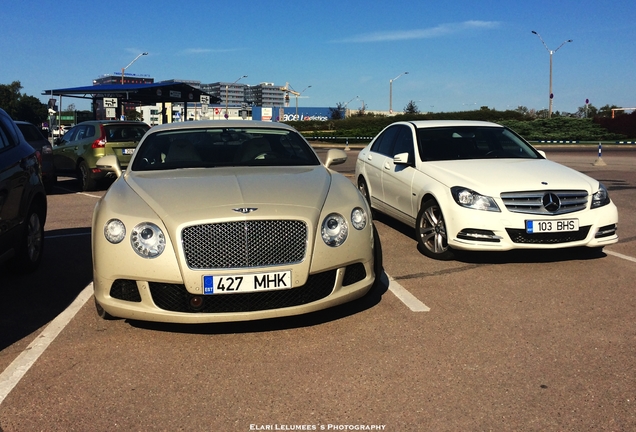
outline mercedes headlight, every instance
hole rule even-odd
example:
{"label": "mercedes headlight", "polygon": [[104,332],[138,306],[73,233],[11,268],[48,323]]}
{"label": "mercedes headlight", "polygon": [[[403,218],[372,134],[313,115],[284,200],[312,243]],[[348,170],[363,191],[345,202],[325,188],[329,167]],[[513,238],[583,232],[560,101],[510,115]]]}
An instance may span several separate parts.
{"label": "mercedes headlight", "polygon": [[488,211],[500,212],[500,209],[492,197],[485,196],[465,187],[453,187],[451,190],[452,195],[457,204],[463,207],[472,209]]}
{"label": "mercedes headlight", "polygon": [[344,243],[348,235],[348,228],[346,220],[339,214],[335,213],[331,213],[322,221],[321,234],[323,240],[328,246],[337,247]]}
{"label": "mercedes headlight", "polygon": [[610,203],[609,193],[606,188],[603,184],[599,184],[599,190],[593,194],[592,199],[591,207],[592,209],[601,207],[606,205]]}
{"label": "mercedes headlight", "polygon": [[155,224],[148,222],[143,222],[134,227],[131,233],[131,244],[136,253],[142,257],[147,258],[154,258],[160,255],[164,251],[166,244],[165,236],[161,229]]}

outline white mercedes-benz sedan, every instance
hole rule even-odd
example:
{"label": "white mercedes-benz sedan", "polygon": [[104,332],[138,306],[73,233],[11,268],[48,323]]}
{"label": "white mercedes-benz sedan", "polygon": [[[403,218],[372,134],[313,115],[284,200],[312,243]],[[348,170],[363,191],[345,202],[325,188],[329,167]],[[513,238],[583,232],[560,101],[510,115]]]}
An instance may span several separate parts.
{"label": "white mercedes-benz sedan", "polygon": [[302,314],[338,305],[365,296],[381,271],[380,249],[367,202],[352,182],[328,167],[346,160],[346,152],[336,149],[328,151],[324,165],[302,136],[293,128],[280,123],[223,120],[173,123],[154,127],[147,132],[139,143],[124,173],[115,155],[104,156],[96,163],[101,169],[115,172],[118,177],[95,207],[92,228],[94,291],[97,310],[102,317],[181,323],[243,321]]}
{"label": "white mercedes-benz sedan", "polygon": [[360,152],[356,162],[355,181],[373,209],[414,227],[419,250],[428,257],[443,260],[454,259],[457,250],[487,251],[502,251],[514,249],[550,249],[585,246],[598,249],[617,242],[618,212],[605,187],[595,179],[569,168],[546,159],[545,154],[537,150],[513,131],[495,123],[475,121],[405,121],[391,124],[382,131]]}

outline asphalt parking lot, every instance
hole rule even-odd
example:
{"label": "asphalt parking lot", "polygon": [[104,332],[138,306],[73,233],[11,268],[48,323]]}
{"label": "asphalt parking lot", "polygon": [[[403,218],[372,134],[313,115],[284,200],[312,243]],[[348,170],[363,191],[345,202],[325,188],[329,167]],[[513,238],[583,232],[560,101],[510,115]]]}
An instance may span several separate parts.
{"label": "asphalt parking lot", "polygon": [[[44,262],[35,274],[18,278],[0,267],[0,431],[210,430],[215,431],[284,430],[542,430],[636,430],[636,250],[636,149],[604,149],[602,165],[595,165],[597,150],[547,148],[548,157],[602,180],[619,210],[619,242],[598,255],[579,250],[465,255],[452,262],[433,261],[418,253],[412,229],[380,215],[376,220],[383,250],[384,284],[360,301],[306,316],[250,323],[183,326],[101,320],[95,313],[91,293],[90,225],[93,207],[104,191],[81,193],[75,180],[63,178],[50,196]],[[335,168],[351,177],[357,151],[351,149],[347,163]]]}

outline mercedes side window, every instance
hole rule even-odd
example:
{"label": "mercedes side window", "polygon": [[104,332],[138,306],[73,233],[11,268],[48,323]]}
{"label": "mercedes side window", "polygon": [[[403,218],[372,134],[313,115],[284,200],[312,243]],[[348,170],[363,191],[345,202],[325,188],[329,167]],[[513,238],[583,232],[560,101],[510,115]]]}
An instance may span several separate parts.
{"label": "mercedes side window", "polygon": [[400,126],[392,126],[385,130],[378,138],[372,147],[371,151],[390,157],[393,156],[392,152],[393,144],[397,135],[400,130]]}
{"label": "mercedes side window", "polygon": [[404,153],[408,153],[408,162],[411,163],[414,161],[414,146],[412,134],[410,127],[402,126],[401,125],[400,130],[395,142],[394,148],[392,152],[393,156]]}

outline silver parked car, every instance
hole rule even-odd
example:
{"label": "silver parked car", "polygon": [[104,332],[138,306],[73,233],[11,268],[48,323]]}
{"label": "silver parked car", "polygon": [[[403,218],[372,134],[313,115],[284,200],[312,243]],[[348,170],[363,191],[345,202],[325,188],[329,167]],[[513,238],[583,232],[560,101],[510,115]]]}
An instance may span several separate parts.
{"label": "silver parked car", "polygon": [[324,165],[303,137],[293,128],[281,123],[241,121],[199,121],[167,124],[152,128],[140,143],[124,173],[114,155],[102,157],[96,164],[102,170],[115,172],[118,177],[95,208],[93,223],[94,290],[97,309],[101,316],[165,322],[194,323],[251,320],[302,314],[335,306],[364,296],[379,277],[380,250],[367,203],[350,180],[328,168],[347,159],[346,152],[334,149],[329,151]]}

